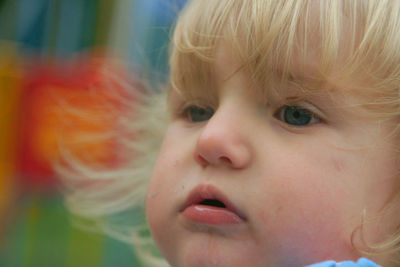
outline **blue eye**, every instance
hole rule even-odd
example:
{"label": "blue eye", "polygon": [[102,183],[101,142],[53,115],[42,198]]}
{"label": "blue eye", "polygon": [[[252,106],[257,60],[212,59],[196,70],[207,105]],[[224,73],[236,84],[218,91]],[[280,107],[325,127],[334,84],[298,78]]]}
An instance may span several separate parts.
{"label": "blue eye", "polygon": [[208,120],[213,116],[214,112],[214,111],[212,108],[208,107],[202,108],[204,107],[194,106],[190,106],[184,111],[186,111],[188,118],[191,122],[202,122]]}
{"label": "blue eye", "polygon": [[294,126],[304,126],[316,123],[317,123],[321,120],[318,117],[308,110],[300,107],[294,106],[284,106],[283,108],[278,111],[278,118],[288,124]]}

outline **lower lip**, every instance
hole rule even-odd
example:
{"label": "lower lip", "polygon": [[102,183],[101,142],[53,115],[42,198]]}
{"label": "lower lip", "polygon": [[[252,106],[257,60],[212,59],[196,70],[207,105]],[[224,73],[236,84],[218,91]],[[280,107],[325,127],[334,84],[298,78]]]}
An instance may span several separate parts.
{"label": "lower lip", "polygon": [[201,205],[193,205],[186,208],[182,213],[185,218],[191,221],[198,223],[212,225],[232,225],[241,223],[244,220],[235,213],[225,208]]}

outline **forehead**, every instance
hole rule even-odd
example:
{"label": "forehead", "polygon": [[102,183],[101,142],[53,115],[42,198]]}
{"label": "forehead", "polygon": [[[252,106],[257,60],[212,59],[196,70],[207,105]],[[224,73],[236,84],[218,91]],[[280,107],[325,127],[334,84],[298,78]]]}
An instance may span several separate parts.
{"label": "forehead", "polygon": [[[256,0],[249,2],[243,1],[211,0],[191,1],[179,20],[175,31],[171,57],[171,82],[174,87],[185,94],[195,91],[208,91],[215,87],[215,73],[219,72],[226,76],[230,76],[231,68],[225,74],[224,64],[234,66],[237,70],[245,68],[252,81],[265,91],[275,90],[279,87],[284,87],[289,83],[296,83],[304,91],[310,93],[327,87],[322,85],[330,84],[329,88],[352,89],[351,92],[362,92],[366,95],[367,87],[373,88],[386,74],[383,70],[399,64],[388,49],[387,54],[381,53],[385,38],[389,41],[390,37],[383,29],[390,26],[389,19],[384,21],[385,25],[376,25],[379,18],[383,21],[389,8],[379,4],[380,15],[370,19],[364,14],[374,11],[372,6],[370,11],[365,11],[370,1],[276,1]],[[376,32],[377,38],[369,36],[367,32]],[[221,49],[227,53],[220,53]]]}

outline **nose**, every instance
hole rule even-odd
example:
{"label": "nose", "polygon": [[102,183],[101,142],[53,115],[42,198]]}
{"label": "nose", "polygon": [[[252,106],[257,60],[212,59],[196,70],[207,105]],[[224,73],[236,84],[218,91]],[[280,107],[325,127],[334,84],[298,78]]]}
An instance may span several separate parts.
{"label": "nose", "polygon": [[250,163],[251,157],[251,150],[249,137],[246,133],[245,129],[235,114],[239,113],[237,111],[232,113],[228,111],[217,110],[211,119],[207,121],[198,138],[194,155],[195,159],[201,166],[206,167],[210,165],[217,166],[225,166],[236,169],[241,169],[246,167]]}

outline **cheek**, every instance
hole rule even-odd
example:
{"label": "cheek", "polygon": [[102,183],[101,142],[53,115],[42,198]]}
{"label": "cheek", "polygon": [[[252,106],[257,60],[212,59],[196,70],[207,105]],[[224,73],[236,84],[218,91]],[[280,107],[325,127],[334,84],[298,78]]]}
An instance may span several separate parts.
{"label": "cheek", "polygon": [[[174,212],[178,211],[180,202],[176,200],[183,199],[183,192],[186,186],[186,175],[185,170],[186,160],[183,155],[188,152],[183,149],[176,149],[177,145],[183,140],[177,140],[173,134],[168,134],[164,140],[148,186],[146,201],[146,215],[152,236],[164,256],[168,256],[165,250],[172,249],[164,244],[171,244],[170,240],[174,240],[172,234],[176,232],[172,224],[174,217]],[[164,230],[169,228],[169,231]]]}
{"label": "cheek", "polygon": [[161,211],[163,210],[163,201],[159,199],[163,199],[163,193],[160,189],[162,188],[161,182],[160,171],[160,160],[158,160],[153,171],[148,188],[147,192],[146,203],[146,214],[149,225],[152,233],[157,232],[157,222],[159,222],[163,215]]}
{"label": "cheek", "polygon": [[284,255],[291,255],[302,263],[316,257],[320,259],[331,258],[347,260],[355,257],[355,253],[351,246],[351,234],[356,227],[361,215],[356,205],[350,204],[352,195],[343,183],[338,182],[346,172],[345,164],[337,160],[333,162],[331,157],[310,157],[306,159],[294,156],[280,162],[287,162],[291,164],[276,164],[268,169],[268,179],[264,177],[260,192],[266,192],[261,199],[257,208],[260,212],[258,218],[265,229],[263,233],[265,240],[270,240],[279,254]]}
{"label": "cheek", "polygon": [[147,191],[146,204],[146,212],[147,220],[149,224],[151,232],[157,237],[162,227],[162,223],[165,217],[165,211],[167,206],[169,205],[168,200],[168,192],[172,190],[171,185],[174,182],[169,180],[172,178],[167,175],[171,173],[174,164],[172,160],[171,154],[171,150],[168,150],[169,144],[168,140],[164,140],[162,147],[152,173],[148,187]]}
{"label": "cheek", "polygon": [[292,255],[292,258],[299,262],[312,262],[316,260],[332,258],[340,260],[346,260],[354,258],[354,252],[351,246],[351,233],[354,229],[351,222],[345,220],[339,210],[343,207],[340,201],[332,199],[322,191],[314,191],[307,187],[298,184],[294,184],[295,190],[288,188],[279,195],[272,195],[276,206],[272,208],[273,212],[264,210],[261,214],[260,219],[265,227],[265,233],[266,240],[270,240],[283,258],[288,255]]}
{"label": "cheek", "polygon": [[346,164],[344,160],[334,157],[332,157],[331,162],[331,164],[333,168],[337,173],[341,173],[342,171],[346,169]]}
{"label": "cheek", "polygon": [[147,199],[148,205],[151,205],[153,203],[157,203],[157,200],[165,197],[166,192],[170,192],[176,190],[176,186],[178,182],[179,175],[177,174],[182,164],[182,156],[181,158],[182,149],[175,149],[178,147],[179,141],[174,139],[172,134],[168,132],[163,142],[155,165],[153,171],[148,188]]}
{"label": "cheek", "polygon": [[156,245],[160,250],[162,254],[166,256],[166,252],[164,251],[163,246],[170,238],[170,232],[165,230],[168,226],[168,214],[167,210],[171,207],[171,203],[169,201],[169,193],[172,189],[168,182],[169,178],[164,174],[168,173],[168,169],[169,163],[163,157],[161,153],[160,156],[156,164],[149,183],[146,200],[146,216],[150,231],[153,239]]}

